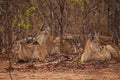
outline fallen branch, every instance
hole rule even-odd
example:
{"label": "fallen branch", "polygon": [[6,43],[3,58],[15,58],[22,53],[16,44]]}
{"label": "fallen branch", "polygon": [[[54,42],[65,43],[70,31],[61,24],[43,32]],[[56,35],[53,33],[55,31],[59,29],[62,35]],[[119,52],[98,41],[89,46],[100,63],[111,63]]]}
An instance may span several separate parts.
{"label": "fallen branch", "polygon": [[40,67],[45,66],[51,64],[58,64],[60,62],[46,62],[48,63],[38,64],[33,65],[36,67]]}

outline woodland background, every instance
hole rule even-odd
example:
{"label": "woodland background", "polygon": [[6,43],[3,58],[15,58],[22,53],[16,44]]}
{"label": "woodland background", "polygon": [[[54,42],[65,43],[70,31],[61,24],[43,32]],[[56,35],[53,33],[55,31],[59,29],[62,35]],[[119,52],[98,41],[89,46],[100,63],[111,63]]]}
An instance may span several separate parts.
{"label": "woodland background", "polygon": [[[120,78],[120,61],[114,61],[112,60],[106,63],[90,63],[82,64],[78,62],[66,62],[68,61],[59,64],[59,66],[57,65],[48,65],[40,67],[34,67],[30,61],[30,63],[20,64],[10,61],[10,55],[11,55],[12,60],[14,57],[15,60],[15,56],[13,57],[14,56],[8,53],[11,53],[11,49],[16,35],[17,35],[17,40],[19,40],[28,37],[26,36],[30,36],[34,37],[40,30],[42,26],[51,28],[52,36],[56,37],[60,37],[60,41],[61,45],[60,49],[62,52],[63,44],[63,40],[67,38],[65,37],[72,36],[72,40],[70,40],[70,43],[77,45],[81,44],[80,45],[83,49],[89,34],[100,33],[100,40],[102,40],[102,44],[108,44],[108,43],[117,47],[120,49],[120,16],[120,0],[0,0],[0,80],[8,80],[13,77],[14,80],[34,80],[67,80],[102,80],[100,79],[107,80],[119,80]],[[9,71],[9,67],[10,69],[12,65],[13,69],[14,67],[14,72]],[[1,54],[4,52],[3,49],[5,49],[5,53],[6,54]],[[9,72],[9,75],[5,73]]]}
{"label": "woodland background", "polygon": [[42,24],[43,26],[43,23],[45,27],[50,27],[52,31],[51,31],[53,36],[55,37],[57,36],[61,36],[61,40],[63,39],[63,35],[69,34],[78,35],[77,39],[74,40],[76,44],[77,43],[81,43],[84,47],[85,41],[85,36],[86,36],[91,33],[98,32],[102,35],[104,35],[109,36],[108,40],[111,40],[111,43],[117,45],[119,40],[120,34],[120,0],[0,0],[0,53],[2,53],[2,49],[3,47],[6,48],[7,52],[8,53],[9,53],[11,48],[12,42],[14,39],[14,35],[16,35],[19,37],[16,39],[20,39],[23,38],[27,36],[34,36],[39,30]]}

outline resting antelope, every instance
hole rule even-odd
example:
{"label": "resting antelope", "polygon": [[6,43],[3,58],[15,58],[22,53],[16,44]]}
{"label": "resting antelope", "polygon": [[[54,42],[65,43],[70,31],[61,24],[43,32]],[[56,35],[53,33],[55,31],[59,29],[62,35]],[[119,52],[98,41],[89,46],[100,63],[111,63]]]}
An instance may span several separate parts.
{"label": "resting antelope", "polygon": [[18,40],[20,41],[16,41],[13,45],[12,52],[17,53],[18,53],[18,56],[19,60],[22,60],[26,62],[32,59],[38,59],[40,61],[45,61],[45,58],[48,57],[48,53],[46,49],[46,48],[43,47],[39,45],[34,45],[28,44],[23,40]]}
{"label": "resting antelope", "polygon": [[84,51],[81,57],[81,62],[84,62],[92,60],[94,60],[92,61],[96,60],[100,61],[99,60],[101,61],[105,61],[106,59],[106,61],[110,60],[114,57],[118,57],[120,55],[118,55],[116,50],[110,45],[101,45],[99,41],[99,37],[96,33],[94,36],[87,40]]}
{"label": "resting antelope", "polygon": [[40,46],[42,46],[46,48],[49,54],[54,54],[52,53],[59,52],[53,48],[55,48],[53,41],[53,37],[50,32],[50,28],[48,28],[46,29],[39,34],[35,37],[37,42],[38,42]]}

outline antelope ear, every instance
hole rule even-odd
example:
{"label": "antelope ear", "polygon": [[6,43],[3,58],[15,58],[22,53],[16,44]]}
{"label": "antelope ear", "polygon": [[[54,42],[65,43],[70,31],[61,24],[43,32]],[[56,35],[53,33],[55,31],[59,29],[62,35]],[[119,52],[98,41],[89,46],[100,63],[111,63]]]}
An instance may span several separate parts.
{"label": "antelope ear", "polygon": [[93,33],[92,35],[91,32],[88,36],[89,39],[92,40],[94,39]]}
{"label": "antelope ear", "polygon": [[100,35],[100,33],[98,31],[96,34],[96,31],[94,37],[99,37]]}
{"label": "antelope ear", "polygon": [[45,23],[43,23],[40,28],[40,31],[43,31],[45,26]]}

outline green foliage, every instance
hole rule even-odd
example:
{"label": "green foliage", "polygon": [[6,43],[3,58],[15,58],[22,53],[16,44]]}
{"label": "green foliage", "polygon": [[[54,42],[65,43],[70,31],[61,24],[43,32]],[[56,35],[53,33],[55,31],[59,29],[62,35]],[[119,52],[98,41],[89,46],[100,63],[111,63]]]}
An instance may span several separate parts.
{"label": "green foliage", "polygon": [[26,13],[29,13],[35,10],[35,7],[33,6],[29,8],[26,10]]}
{"label": "green foliage", "polygon": [[30,22],[29,18],[31,13],[31,12],[35,10],[35,7],[33,6],[28,8],[24,11],[21,10],[23,9],[19,9],[18,12],[17,17],[18,15],[19,20],[13,20],[12,24],[13,26],[22,27],[26,30],[28,30],[30,25],[31,25]]}
{"label": "green foliage", "polygon": [[83,0],[72,0],[73,2],[78,3],[83,3],[85,1]]}
{"label": "green foliage", "polygon": [[105,4],[106,3],[103,2],[99,3],[99,7],[102,8],[106,7],[105,6]]}
{"label": "green foliage", "polygon": [[16,25],[16,20],[13,20],[12,22],[12,26],[16,26],[17,24]]}

